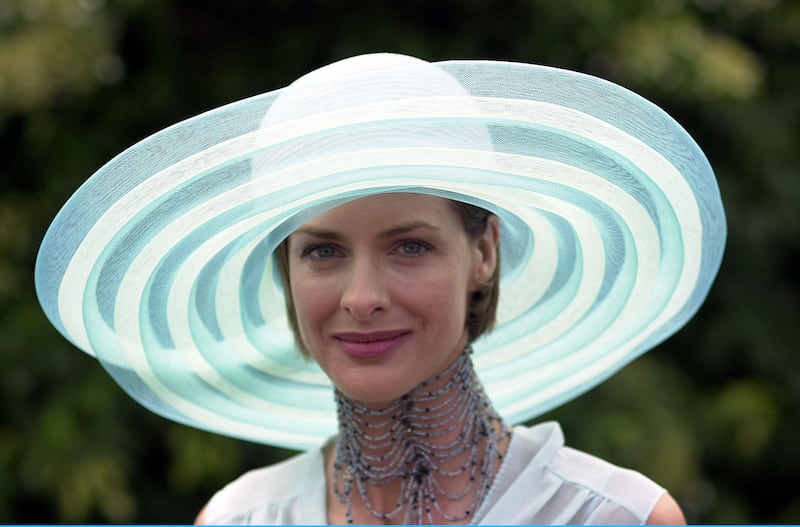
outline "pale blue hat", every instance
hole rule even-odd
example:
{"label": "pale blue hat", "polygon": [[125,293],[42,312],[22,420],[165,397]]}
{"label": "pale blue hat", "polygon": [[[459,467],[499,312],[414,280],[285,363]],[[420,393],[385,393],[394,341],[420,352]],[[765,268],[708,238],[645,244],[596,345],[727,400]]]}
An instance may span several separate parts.
{"label": "pale blue hat", "polygon": [[351,58],[314,71],[288,87],[221,107],[170,127],[129,148],[100,169],[68,200],[45,235],[36,264],[38,298],[53,325],[77,347],[96,358],[131,396],[152,411],[179,422],[233,437],[301,449],[319,444],[337,430],[331,383],[315,364],[300,357],[288,326],[282,289],[272,261],[272,250],[295,228],[320,212],[357,197],[383,192],[424,192],[477,204],[501,217],[501,287],[497,329],[474,344],[474,365],[498,411],[511,423],[526,421],[586,391],[682,327],[701,305],[718,270],[725,242],[725,218],[715,177],[703,153],[683,128],[658,107],[622,87],[588,75],[537,65],[489,61],[426,62],[400,55],[376,54]]}

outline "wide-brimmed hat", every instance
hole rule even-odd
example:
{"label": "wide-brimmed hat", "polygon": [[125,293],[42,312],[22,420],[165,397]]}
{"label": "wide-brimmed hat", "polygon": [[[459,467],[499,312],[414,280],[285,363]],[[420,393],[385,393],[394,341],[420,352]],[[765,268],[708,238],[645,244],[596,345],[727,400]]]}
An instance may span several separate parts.
{"label": "wide-brimmed hat", "polygon": [[337,430],[331,383],[317,365],[299,354],[288,325],[282,287],[271,254],[292,230],[316,215],[358,197],[387,192],[421,192],[479,205],[498,215],[501,222],[501,288],[496,329],[474,343],[474,365],[498,411],[511,423],[526,421],[586,391],[682,327],[702,303],[718,270],[725,241],[725,220],[716,180],[704,155],[686,131],[658,107],[623,87],[586,74],[530,64],[463,60],[429,63],[402,55],[374,54],[347,59],[310,73],[288,87],[229,104],[167,128],[125,150],[86,181],[58,213],[43,241],[35,269],[38,298],[51,322],[75,346],[96,357],[126,391],[147,408],[176,421],[226,435],[300,449],[319,444]]}

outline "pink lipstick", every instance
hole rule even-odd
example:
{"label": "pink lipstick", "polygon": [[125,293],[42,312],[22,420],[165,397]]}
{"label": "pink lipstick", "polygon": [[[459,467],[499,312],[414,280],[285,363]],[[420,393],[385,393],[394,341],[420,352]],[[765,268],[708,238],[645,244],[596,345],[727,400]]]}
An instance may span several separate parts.
{"label": "pink lipstick", "polygon": [[393,331],[367,332],[352,332],[338,333],[334,335],[338,342],[341,349],[350,356],[359,359],[376,359],[390,353],[400,346],[411,333],[404,330],[395,330]]}

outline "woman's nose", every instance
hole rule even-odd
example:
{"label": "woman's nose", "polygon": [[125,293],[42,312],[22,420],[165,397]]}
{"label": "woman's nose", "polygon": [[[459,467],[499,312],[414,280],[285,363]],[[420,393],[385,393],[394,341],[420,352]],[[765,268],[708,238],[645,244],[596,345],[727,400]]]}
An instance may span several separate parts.
{"label": "woman's nose", "polygon": [[385,282],[385,275],[377,262],[367,258],[354,259],[346,276],[341,299],[341,306],[357,320],[364,321],[386,310],[389,301],[388,286]]}

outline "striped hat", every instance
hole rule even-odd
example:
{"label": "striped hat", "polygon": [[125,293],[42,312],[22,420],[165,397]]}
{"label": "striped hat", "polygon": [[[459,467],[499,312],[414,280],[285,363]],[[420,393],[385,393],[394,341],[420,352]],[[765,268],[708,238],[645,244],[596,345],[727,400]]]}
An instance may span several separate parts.
{"label": "striped hat", "polygon": [[716,179],[703,153],[685,130],[658,107],[618,85],[584,74],[537,65],[491,61],[427,62],[403,55],[374,54],[348,58],[305,75],[287,87],[224,106],[166,128],[125,150],[90,177],[60,210],[44,238],[35,268],[38,300],[54,326],[79,349],[95,357],[133,398],[153,411],[181,423],[248,440],[301,449],[318,445],[337,430],[331,383],[317,365],[299,354],[287,321],[283,291],[271,253],[290,232],[318,214],[358,197],[387,192],[421,192],[475,204],[494,212],[501,221],[501,276],[497,328],[474,343],[474,364],[495,407],[511,423],[526,421],[584,392],[682,327],[703,302],[720,264],[727,230]]}

